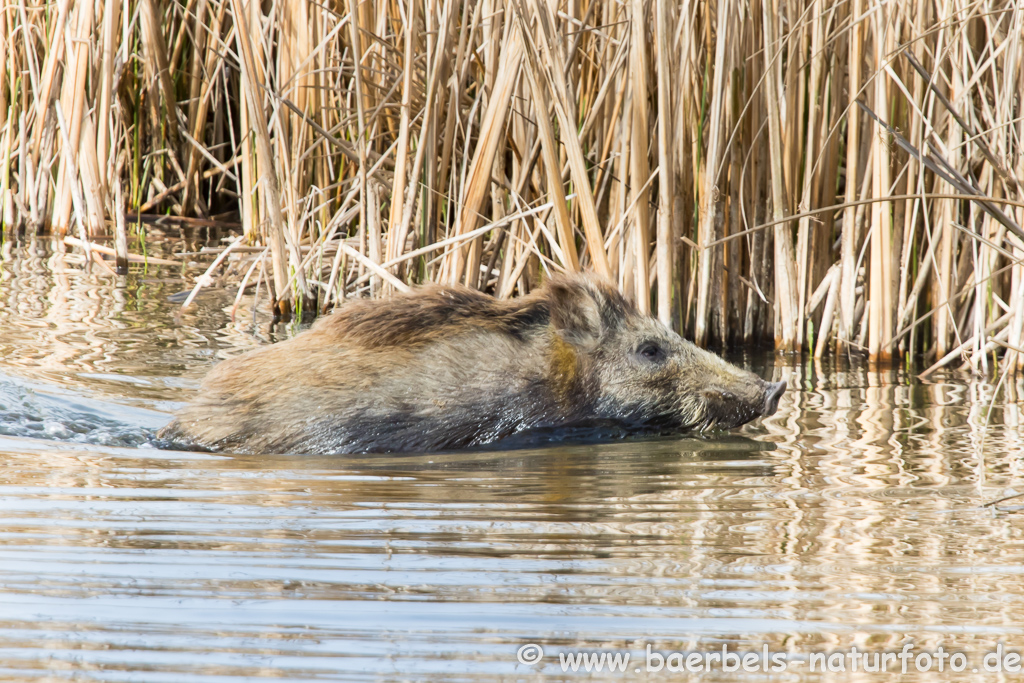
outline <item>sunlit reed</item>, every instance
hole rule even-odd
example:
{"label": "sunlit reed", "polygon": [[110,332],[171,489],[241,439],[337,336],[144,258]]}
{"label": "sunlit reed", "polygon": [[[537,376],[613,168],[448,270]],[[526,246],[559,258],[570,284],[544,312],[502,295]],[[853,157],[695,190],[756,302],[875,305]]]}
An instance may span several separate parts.
{"label": "sunlit reed", "polygon": [[923,353],[927,370],[964,359],[979,371],[1024,369],[1024,153],[1024,7],[1009,0],[883,3],[878,0],[765,4],[581,0],[561,4],[527,0],[350,0],[333,2],[213,0],[75,2],[9,4],[0,14],[5,67],[0,77],[0,216],[8,230],[70,232],[79,242],[114,236],[118,268],[128,264],[126,231],[141,229],[141,214],[163,214],[239,225],[247,245],[217,266],[233,268],[243,290],[269,292],[276,316],[327,310],[347,296],[382,295],[422,282],[460,283],[505,297],[528,292],[554,271],[592,269],[614,280],[641,307],[706,345],[773,341],[777,350],[866,353],[878,361]]}

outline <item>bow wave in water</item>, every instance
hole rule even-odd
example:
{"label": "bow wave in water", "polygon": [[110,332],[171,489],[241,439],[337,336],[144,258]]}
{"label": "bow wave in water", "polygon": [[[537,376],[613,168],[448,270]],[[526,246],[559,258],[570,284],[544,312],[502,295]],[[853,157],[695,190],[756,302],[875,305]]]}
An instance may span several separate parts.
{"label": "bow wave in water", "polygon": [[152,445],[154,432],[168,420],[165,413],[84,396],[60,386],[28,381],[18,377],[0,377],[0,435],[119,447],[135,447]]}
{"label": "bow wave in water", "polygon": [[[944,374],[924,382],[900,370],[877,372],[855,365],[785,365],[770,356],[738,356],[735,361],[790,387],[775,415],[726,436],[447,454],[316,458],[173,452],[153,448],[152,435],[215,361],[293,332],[251,325],[251,298],[230,318],[235,293],[214,288],[183,314],[167,297],[185,287],[179,274],[153,268],[118,278],[87,272],[44,240],[5,245],[0,314],[0,680],[243,681],[258,679],[495,681],[575,676],[682,677],[688,659],[709,679],[821,679],[821,666],[844,680],[879,680],[872,667],[885,663],[890,677],[957,680],[999,665],[1012,674],[1013,654],[1024,647],[1024,553],[1021,384]],[[746,668],[721,654],[780,656],[786,671]],[[178,253],[196,248],[168,241]]]}

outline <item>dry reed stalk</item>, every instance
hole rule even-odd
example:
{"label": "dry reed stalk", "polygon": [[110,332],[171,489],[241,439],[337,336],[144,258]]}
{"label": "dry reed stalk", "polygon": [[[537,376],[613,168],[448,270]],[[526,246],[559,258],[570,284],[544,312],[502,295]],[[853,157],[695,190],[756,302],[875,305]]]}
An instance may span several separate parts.
{"label": "dry reed stalk", "polygon": [[675,184],[675,141],[672,128],[672,84],[670,10],[668,0],[655,0],[657,83],[659,194],[656,241],[658,318],[667,326],[673,326],[673,295],[675,288],[675,260],[676,238],[673,228],[672,212],[676,195]]}
{"label": "dry reed stalk", "polygon": [[[812,202],[813,182],[816,176],[812,173],[819,150],[817,143],[818,133],[819,92],[824,56],[822,49],[822,6],[820,0],[812,0],[810,5],[811,39],[810,45],[811,63],[806,95],[807,123],[805,129],[803,157],[804,172],[800,200],[797,206],[797,213],[807,212],[811,207]],[[798,220],[796,253],[797,259],[797,288],[798,310],[803,314],[806,310],[806,300],[808,289],[814,284],[809,281],[812,275],[810,258],[811,226],[809,217]],[[796,345],[802,346],[808,325],[802,320],[796,331]]]}
{"label": "dry reed stalk", "polygon": [[18,83],[15,67],[17,51],[14,47],[10,33],[13,22],[8,22],[8,17],[13,14],[13,8],[6,8],[0,12],[0,55],[6,56],[6,65],[0,58],[0,91],[4,91],[0,96],[0,116],[2,116],[2,124],[10,126],[13,122],[13,103],[8,99],[7,92],[12,93],[12,100],[17,99],[17,95],[13,93]]}
{"label": "dry reed stalk", "polygon": [[727,62],[727,47],[730,33],[729,25],[733,20],[730,0],[722,0],[718,7],[717,24],[718,38],[716,42],[715,65],[709,120],[709,138],[706,157],[706,168],[703,188],[701,192],[699,268],[695,328],[695,340],[700,346],[707,343],[709,304],[711,289],[713,248],[709,246],[716,238],[716,218],[720,192],[718,186],[720,154],[722,143],[724,99],[730,94],[725,91],[725,77],[731,67]]}
{"label": "dry reed stalk", "polygon": [[[1024,346],[1024,292],[1024,269],[1021,265],[1024,260],[1024,244],[1015,244],[1011,280],[1012,295],[1011,304],[1014,313],[1009,343],[1018,349]],[[1017,102],[1024,101],[1024,67],[1021,56],[1024,51],[1024,45],[1017,43],[1010,52],[1016,54],[1016,59],[1008,59],[1012,67],[1006,69],[1008,76],[1016,75],[1016,79],[1008,78],[1005,94],[1007,104],[1016,96]],[[1024,370],[1024,353],[1011,350],[1007,355],[1004,364],[1012,375],[1017,376]],[[1024,178],[1024,154],[1017,153],[1017,163],[1011,172],[1017,180],[1018,196],[1022,194],[1020,190],[1020,179]],[[1011,23],[1019,33],[1024,25],[1024,10],[1018,8]],[[1016,139],[1024,139],[1024,117],[1020,117],[1017,124]],[[1017,207],[1015,212],[1017,223],[1024,226],[1024,207]],[[1017,82],[1016,94],[1011,84]]]}
{"label": "dry reed stalk", "polygon": [[[88,230],[85,223],[86,210],[79,183],[73,180],[67,183],[70,199],[74,206],[76,223],[87,261],[92,261],[93,255],[90,250]],[[77,161],[69,131],[69,126],[64,115],[62,106],[57,102],[55,113],[62,144],[62,162],[66,169],[77,168]]]}
{"label": "dry reed stalk", "polygon": [[[780,220],[786,212],[783,185],[784,180],[778,83],[781,79],[781,63],[771,4],[772,0],[763,0],[769,5],[765,13],[763,26],[765,43],[765,90],[772,167],[771,178],[772,214],[774,221]],[[785,224],[778,223],[774,229],[776,312],[779,317],[781,332],[775,335],[775,347],[779,350],[789,352],[796,351],[797,299],[794,289],[795,282],[793,267],[795,259],[792,243],[792,235]]]}
{"label": "dry reed stalk", "polygon": [[417,34],[416,19],[417,2],[410,0],[403,17],[404,23],[404,64],[402,88],[402,96],[399,131],[395,170],[395,180],[392,190],[390,217],[388,223],[387,259],[392,260],[402,252],[405,240],[401,232],[405,198],[407,163],[409,153],[410,125],[412,114],[414,47]]}
{"label": "dry reed stalk", "polygon": [[[104,217],[106,212],[105,200],[96,153],[96,139],[95,128],[91,116],[87,116],[81,128],[79,153],[77,158],[78,170],[82,185],[87,213],[84,219],[87,226],[87,232],[90,236],[104,233],[105,223]],[[70,182],[76,182],[73,178]]]}
{"label": "dry reed stalk", "polygon": [[[357,127],[356,131],[358,159],[358,179],[360,218],[359,222],[360,252],[365,254],[369,219],[367,208],[369,190],[366,171],[367,157],[367,134],[366,117],[371,105],[364,81],[364,65],[365,53],[362,42],[361,24],[366,18],[360,14],[360,0],[349,0],[348,24],[353,63],[353,79],[355,91],[351,99],[355,101]],[[362,260],[358,260],[362,267]]]}
{"label": "dry reed stalk", "polygon": [[[603,244],[603,234],[581,144],[576,134],[576,110],[565,75],[566,69],[565,57],[560,43],[556,42],[550,6],[540,0],[532,0],[537,27],[537,41],[540,47],[540,52],[546,64],[547,87],[550,91],[562,134],[561,139],[565,149],[582,222],[591,265],[599,275],[610,279],[613,275]],[[519,11],[524,18],[528,16],[522,0],[518,0]]]}
{"label": "dry reed stalk", "polygon": [[[102,53],[99,68],[100,86],[98,95],[96,119],[96,150],[97,163],[100,173],[101,195],[106,196],[107,175],[110,167],[110,132],[114,125],[111,115],[113,100],[114,73],[117,32],[121,11],[121,2],[117,0],[105,0],[102,21]],[[116,206],[121,206],[119,201]]]}
{"label": "dry reed stalk", "polygon": [[[240,142],[233,140],[232,147],[240,150],[240,167],[238,200],[240,217],[247,238],[251,241],[257,239],[262,214],[256,192],[256,164],[248,131],[252,129],[248,106],[243,103],[238,109],[238,125]],[[242,12],[249,12],[250,6],[255,11],[255,4],[251,0],[242,7]],[[238,43],[237,26],[232,34]],[[259,289],[262,279],[257,280],[257,290]],[[232,2],[236,12],[239,7]],[[244,83],[245,79],[239,78],[240,82]]]}
{"label": "dry reed stalk", "polygon": [[[370,261],[379,265],[383,259],[381,218],[380,213],[380,185],[375,181],[371,180],[366,182],[365,205],[364,214],[367,220],[365,234],[366,238],[367,255]],[[381,287],[381,279],[375,275],[370,278],[370,296],[379,294]],[[396,278],[388,278],[388,283],[393,282]],[[376,275],[377,269],[372,269]]]}
{"label": "dry reed stalk", "polygon": [[[149,58],[146,63],[158,84],[165,108],[165,116],[161,121],[167,125],[170,141],[176,141],[178,137],[178,122],[176,114],[176,99],[170,71],[167,49],[157,8],[153,0],[139,0],[139,21],[142,28],[143,43]],[[80,40],[88,40],[85,35],[80,34]],[[82,7],[81,2],[75,7]]]}
{"label": "dry reed stalk", "polygon": [[838,297],[841,275],[838,264],[835,264],[822,283],[829,283],[820,328],[813,355],[816,359],[822,357],[827,344],[835,316],[836,302]]}
{"label": "dry reed stalk", "polygon": [[208,286],[213,284],[213,274],[219,266],[236,247],[242,244],[242,238],[235,238],[230,243],[214,260],[202,275],[197,278],[195,284],[182,304],[183,309],[189,306],[204,286]]}
{"label": "dry reed stalk", "polygon": [[[512,91],[519,72],[523,53],[521,31],[514,28],[508,41],[503,47],[499,70],[495,78],[495,84],[481,126],[480,139],[469,170],[465,196],[459,210],[455,231],[456,235],[470,232],[475,228],[483,207],[483,203],[487,195],[495,155],[504,130],[504,122],[510,103]],[[465,250],[461,247],[453,251],[448,280],[453,283],[461,282],[467,265]]]}
{"label": "dry reed stalk", "polygon": [[648,95],[647,76],[648,69],[646,52],[647,42],[645,32],[646,24],[643,0],[632,0],[630,22],[630,57],[632,94],[630,144],[632,148],[630,156],[630,175],[631,195],[634,206],[633,212],[632,239],[633,297],[640,312],[647,313],[650,309],[649,279],[648,274],[649,232],[650,218],[648,191],[644,189],[650,170],[648,152],[649,144],[648,133],[649,121],[647,102]]}
{"label": "dry reed stalk", "polygon": [[[88,52],[88,38],[92,31],[93,7],[91,3],[76,4],[73,16],[74,28],[69,24],[57,39],[65,41],[65,51],[69,58],[61,89],[61,107],[68,117],[68,142],[77,151],[80,139],[83,115],[87,97],[86,91],[87,75],[89,69]],[[68,167],[66,160],[75,156],[62,155],[58,170],[52,226],[60,235],[67,231],[72,208],[72,187],[77,188],[77,182],[73,177],[75,166]],[[79,216],[78,221],[85,221],[84,216]]]}
{"label": "dry reed stalk", "polygon": [[840,325],[838,339],[842,343],[853,339],[856,307],[855,290],[857,277],[856,262],[856,244],[858,240],[856,220],[856,208],[852,205],[858,195],[858,178],[860,159],[860,110],[855,104],[861,88],[861,69],[863,50],[863,28],[862,24],[863,0],[853,0],[849,16],[852,23],[848,40],[848,72],[846,117],[847,121],[845,179],[845,201],[849,205],[844,212],[843,227],[841,239],[842,259],[842,283],[840,289]]}
{"label": "dry reed stalk", "polygon": [[[952,351],[979,372],[1024,370],[1024,258],[1023,115],[1024,10],[1009,0],[897,4],[811,0],[749,7],[722,0],[710,4],[597,0],[564,4],[519,0],[509,8],[496,0],[347,0],[340,13],[306,0],[264,4],[239,0],[186,0],[179,4],[107,0],[87,6],[60,0],[48,7],[19,2],[0,12],[0,44],[7,49],[0,79],[0,203],[3,223],[33,229],[72,224],[97,232],[110,221],[121,244],[125,212],[214,217],[234,208],[253,248],[267,252],[274,298],[304,308],[312,286],[325,295],[320,304],[392,288],[392,282],[457,281],[504,296],[527,292],[557,269],[589,268],[611,277],[643,307],[657,303],[658,317],[709,344],[775,339],[778,347],[823,355],[830,346],[853,353],[925,355],[931,365]],[[247,269],[260,292],[266,272],[262,258]]]}
{"label": "dry reed stalk", "polygon": [[546,90],[542,85],[542,77],[540,73],[539,57],[531,40],[524,41],[527,67],[526,71],[535,107],[535,121],[537,125],[540,139],[548,191],[554,205],[555,218],[563,260],[563,266],[571,272],[579,271],[579,262],[568,204],[561,178],[561,168],[558,143],[549,117],[550,105]]}
{"label": "dry reed stalk", "polygon": [[[936,319],[935,335],[936,339],[936,354],[941,357],[946,355],[951,336],[950,323],[955,324],[955,314],[950,303],[950,296],[953,286],[953,259],[955,244],[955,229],[952,224],[954,217],[954,200],[946,199],[937,201],[937,226],[941,234],[939,259],[937,273],[937,300],[941,302],[940,312]],[[959,144],[960,136],[959,128],[950,126],[948,136],[947,147]],[[944,180],[936,179],[937,184],[942,184],[935,188],[937,192],[953,192],[954,189],[947,185]],[[955,95],[958,80],[954,72],[952,86]]]}
{"label": "dry reed stalk", "polygon": [[14,211],[14,197],[10,188],[11,164],[11,154],[14,132],[13,127],[14,119],[10,106],[3,136],[3,160],[0,169],[0,230],[13,228],[15,224]]}
{"label": "dry reed stalk", "polygon": [[[208,84],[204,89],[203,76],[204,57],[207,50],[207,36],[204,21],[208,3],[204,0],[198,0],[198,8],[193,28],[194,44],[190,60],[191,65],[189,79],[189,115],[188,120],[194,122],[191,135],[195,141],[203,140],[203,129],[207,123],[206,108],[210,100],[204,96],[204,92],[210,92]],[[181,204],[183,213],[190,215],[193,211],[195,203],[195,196],[199,191],[197,172],[201,154],[196,143],[189,148],[187,158],[184,188]],[[213,50],[209,50],[210,59],[217,53]],[[226,8],[226,3],[222,3],[222,8]]]}
{"label": "dry reed stalk", "polygon": [[128,264],[133,256],[128,253],[128,241],[123,192],[120,177],[115,177],[113,183],[113,191],[112,198],[114,215],[115,243],[114,251],[116,270],[119,275],[126,275],[128,271]]}
{"label": "dry reed stalk", "polygon": [[[242,57],[241,68],[242,79],[246,86],[245,107],[252,122],[258,161],[263,173],[261,180],[261,193],[265,194],[264,206],[270,219],[269,238],[271,249],[275,292],[282,292],[286,286],[288,279],[286,244],[286,230],[281,209],[281,195],[262,100],[261,86],[258,80],[250,30],[245,20],[240,0],[231,0],[239,27],[235,33],[237,44]],[[290,315],[291,306],[289,301],[277,300],[276,295],[273,303],[279,314],[286,318]]]}
{"label": "dry reed stalk", "polygon": [[[98,253],[118,258],[118,249],[107,247],[103,245],[92,242],[87,242],[69,235],[63,237],[62,240],[67,245],[81,248],[86,251],[94,251]],[[124,256],[125,260],[132,263],[173,266],[178,267],[184,265],[183,262],[155,257],[126,253]]]}
{"label": "dry reed stalk", "polygon": [[23,40],[26,44],[25,53],[30,66],[29,71],[32,82],[35,103],[33,132],[31,136],[32,150],[32,166],[38,166],[44,139],[44,132],[47,122],[47,115],[54,92],[57,72],[64,56],[64,47],[66,42],[63,38],[68,11],[71,5],[71,0],[63,0],[58,4],[56,17],[51,26],[47,42],[48,49],[41,76],[36,76],[35,57],[35,49],[27,44],[33,31],[29,28],[24,3],[20,3]]}
{"label": "dry reed stalk", "polygon": [[[888,78],[881,68],[874,78],[874,96],[877,108],[886,110],[872,136],[874,170],[873,175],[873,195],[878,201],[872,204],[871,260],[870,269],[870,296],[872,304],[869,322],[869,355],[872,360],[887,361],[891,359],[890,343],[892,332],[893,306],[891,264],[891,235],[892,231],[890,205],[882,199],[890,194],[890,162],[886,140],[886,132],[881,124],[887,123],[889,97]],[[880,2],[874,11],[873,23],[876,66],[881,67],[887,60],[889,38],[891,34],[886,7]]]}
{"label": "dry reed stalk", "polygon": [[[449,29],[451,21],[453,0],[445,0],[441,10],[440,27],[425,95],[426,104],[423,112],[419,138],[412,171],[413,182],[408,189],[408,195],[405,199],[400,228],[396,238],[395,256],[398,256],[405,247],[406,238],[410,230],[425,159],[427,150],[433,149],[431,134],[437,126],[436,118],[438,90],[445,64],[444,58],[449,48],[450,33]],[[428,200],[425,208],[429,220],[431,213],[432,202]],[[437,173],[432,171],[427,174],[429,178],[437,177]],[[429,185],[428,197],[432,198]]]}

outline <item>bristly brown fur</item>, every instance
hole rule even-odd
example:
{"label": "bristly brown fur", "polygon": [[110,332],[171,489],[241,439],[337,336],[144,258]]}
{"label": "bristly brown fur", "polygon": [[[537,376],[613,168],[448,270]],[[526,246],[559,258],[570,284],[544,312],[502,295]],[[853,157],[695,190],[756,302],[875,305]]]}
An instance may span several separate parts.
{"label": "bristly brown fur", "polygon": [[397,295],[387,300],[365,300],[353,301],[317,323],[313,329],[342,341],[368,348],[421,345],[471,329],[504,333],[519,338],[529,328],[547,325],[549,318],[549,304],[546,298],[536,296],[500,301],[479,292],[466,289],[432,285],[415,289],[411,292]]}
{"label": "bristly brown fur", "polygon": [[625,429],[683,429],[713,425],[736,426],[760,414],[767,404],[766,389],[774,390],[773,412],[779,389],[695,347],[630,305],[611,284],[586,274],[554,277],[532,295],[502,302],[466,288],[429,286],[382,301],[353,301],[297,337],[227,360],[209,372],[197,397],[158,435],[174,445],[223,451],[297,453],[409,452],[481,446],[527,432],[582,424],[593,420]]}

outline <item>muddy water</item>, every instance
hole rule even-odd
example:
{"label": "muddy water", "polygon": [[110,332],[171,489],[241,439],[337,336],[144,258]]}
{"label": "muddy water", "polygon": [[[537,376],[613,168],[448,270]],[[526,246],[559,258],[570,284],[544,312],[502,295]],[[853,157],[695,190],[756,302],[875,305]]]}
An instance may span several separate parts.
{"label": "muddy water", "polygon": [[[506,452],[370,457],[237,457],[156,450],[150,437],[215,361],[292,332],[253,324],[247,299],[231,321],[232,292],[215,288],[183,315],[167,297],[183,289],[180,271],[156,267],[121,278],[83,270],[79,261],[36,241],[5,245],[0,273],[0,680],[221,681],[260,679],[511,680],[584,676],[562,668],[562,657],[628,654],[627,677],[682,679],[681,666],[712,666],[707,679],[817,679],[827,667],[834,679],[869,680],[883,675],[862,670],[878,663],[921,680],[966,678],[975,669],[1014,666],[1013,649],[1024,645],[1024,497],[990,504],[1023,489],[1020,387],[949,374],[922,382],[902,371],[872,372],[858,365],[795,365],[760,355],[737,359],[769,377],[791,382],[777,416],[722,437]],[[907,644],[908,660],[894,659]]]}

